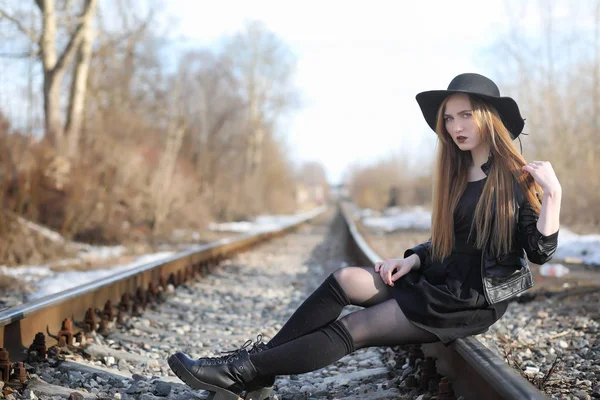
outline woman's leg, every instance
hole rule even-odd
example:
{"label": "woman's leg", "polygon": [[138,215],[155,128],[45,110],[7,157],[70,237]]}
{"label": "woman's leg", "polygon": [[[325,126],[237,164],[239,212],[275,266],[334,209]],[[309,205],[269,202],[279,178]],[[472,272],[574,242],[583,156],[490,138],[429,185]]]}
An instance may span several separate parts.
{"label": "woman's leg", "polygon": [[[169,357],[169,364],[175,373],[189,385],[195,388],[218,392],[225,398],[237,398],[244,388],[253,393],[246,395],[254,399],[258,392],[265,393],[263,387],[272,385],[274,376],[285,374],[298,374],[316,370],[331,364],[358,348],[368,346],[431,342],[438,340],[436,336],[412,324],[403,313],[395,299],[391,298],[391,292],[384,287],[377,290],[379,277],[364,268],[351,268],[338,271],[328,278],[330,289],[325,288],[319,297],[318,288],[293,315],[284,328],[297,327],[293,329],[282,329],[283,333],[289,332],[288,340],[275,347],[254,353],[243,351],[233,354],[227,359],[192,360],[183,353],[177,353]],[[320,313],[319,300],[327,299],[328,294],[332,303],[328,312],[329,318],[336,318],[347,301],[339,301],[341,284],[337,284],[336,273],[344,285],[343,293],[353,297],[355,304],[371,306],[350,314],[339,320],[320,327],[310,319],[318,317],[322,325],[327,313]],[[310,326],[310,331],[302,336],[289,337],[301,333],[303,328],[299,321],[303,321]]]}
{"label": "woman's leg", "polygon": [[364,347],[434,342],[440,341],[435,335],[412,324],[404,314],[395,299],[390,299],[371,307],[352,313],[333,323],[316,331],[283,344],[275,348],[249,356],[259,375],[281,375],[306,373],[329,365],[357,349]]}
{"label": "woman's leg", "polygon": [[391,298],[391,288],[385,284],[372,267],[347,267],[339,269],[330,275],[325,280],[300,306],[286,323],[267,345],[271,349],[328,325],[337,319],[345,306],[350,304],[368,307]]}

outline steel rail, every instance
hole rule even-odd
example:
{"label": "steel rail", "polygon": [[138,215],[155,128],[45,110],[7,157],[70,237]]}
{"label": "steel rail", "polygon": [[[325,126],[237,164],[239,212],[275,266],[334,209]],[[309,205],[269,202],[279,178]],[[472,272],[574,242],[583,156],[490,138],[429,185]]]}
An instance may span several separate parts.
{"label": "steel rail", "polygon": [[[116,304],[124,294],[129,294],[133,297],[139,288],[145,289],[150,283],[158,284],[161,279],[189,276],[204,272],[209,262],[215,261],[292,230],[305,223],[318,217],[326,211],[327,207],[323,206],[301,214],[293,221],[277,227],[268,228],[219,240],[215,242],[199,246],[164,259],[148,263],[93,282],[88,283],[23,304],[0,311],[0,341],[1,347],[8,350],[12,361],[22,361],[27,357],[23,350],[29,347],[38,332],[59,332],[63,321],[68,318],[82,317],[89,308],[101,309],[108,299]],[[56,343],[48,337],[48,347]]]}
{"label": "steel rail", "polygon": [[[473,337],[465,337],[457,340],[448,346],[438,343],[421,345],[425,355],[435,357],[437,361],[437,368],[439,373],[447,377],[451,381],[455,394],[469,400],[491,399],[540,400],[548,398],[518,373]],[[354,251],[358,261],[367,265],[384,259],[375,252],[368,244],[359,231],[352,216],[349,203],[341,203],[340,210],[346,223],[350,237],[355,246]]]}

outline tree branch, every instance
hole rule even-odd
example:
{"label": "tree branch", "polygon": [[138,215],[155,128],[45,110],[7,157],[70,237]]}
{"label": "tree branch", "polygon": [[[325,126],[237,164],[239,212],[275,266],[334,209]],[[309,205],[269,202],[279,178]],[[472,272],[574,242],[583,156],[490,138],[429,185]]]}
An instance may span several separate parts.
{"label": "tree branch", "polygon": [[151,21],[153,16],[153,12],[151,10],[146,19],[139,25],[132,30],[128,30],[114,37],[110,37],[109,35],[105,35],[109,38],[101,45],[106,46],[113,47],[117,46],[126,41],[130,39],[137,39],[145,32],[149,25]]}
{"label": "tree branch", "polygon": [[39,43],[40,39],[40,37],[35,35],[35,33],[29,30],[24,26],[21,23],[18,19],[6,13],[4,10],[0,9],[0,16],[2,16],[10,21],[14,23],[19,30],[30,38],[33,42],[38,43]]}
{"label": "tree branch", "polygon": [[55,71],[58,71],[64,68],[68,61],[73,55],[80,43],[82,38],[83,32],[83,28],[85,19],[88,18],[90,13],[92,9],[92,4],[97,3],[93,0],[87,0],[84,11],[82,14],[81,22],[78,24],[77,28],[71,37],[66,47],[62,53],[56,64],[54,68]]}
{"label": "tree branch", "polygon": [[0,57],[3,58],[28,58],[37,57],[42,53],[38,50],[36,50],[32,52],[14,53],[0,53]]}

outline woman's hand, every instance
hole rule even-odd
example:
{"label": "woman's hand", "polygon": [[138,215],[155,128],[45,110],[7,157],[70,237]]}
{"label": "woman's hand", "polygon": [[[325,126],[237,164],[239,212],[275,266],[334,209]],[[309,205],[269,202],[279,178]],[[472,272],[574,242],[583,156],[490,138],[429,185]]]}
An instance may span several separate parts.
{"label": "woman's hand", "polygon": [[415,264],[411,257],[399,259],[389,259],[385,261],[381,262],[376,262],[374,266],[376,272],[380,272],[379,273],[382,279],[386,284],[393,287],[394,286],[394,282],[411,271]]}
{"label": "woman's hand", "polygon": [[541,187],[545,193],[552,194],[561,193],[561,186],[550,162],[546,161],[532,161],[523,166],[521,170],[528,172]]}

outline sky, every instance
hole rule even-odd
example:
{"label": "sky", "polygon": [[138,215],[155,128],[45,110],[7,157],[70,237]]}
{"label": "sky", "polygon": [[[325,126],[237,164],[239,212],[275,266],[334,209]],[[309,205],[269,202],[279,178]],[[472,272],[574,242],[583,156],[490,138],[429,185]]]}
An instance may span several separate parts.
{"label": "sky", "polygon": [[[224,38],[241,30],[247,22],[259,20],[288,46],[297,59],[294,83],[300,90],[302,107],[286,118],[280,128],[287,141],[292,158],[296,162],[315,161],[324,165],[330,183],[339,183],[349,165],[366,164],[394,155],[402,155],[413,172],[429,162],[435,153],[435,135],[426,124],[415,100],[417,92],[446,88],[453,77],[464,72],[478,72],[498,82],[502,72],[497,67],[498,57],[494,57],[494,47],[516,23],[520,28],[519,34],[530,34],[537,29],[547,4],[553,3],[553,15],[561,17],[555,29],[586,23],[585,15],[574,16],[571,9],[578,8],[567,0],[466,0],[372,1],[306,0],[301,2],[264,0],[164,0],[158,13],[160,29],[171,49],[165,63],[174,66],[184,51],[194,48],[218,47]],[[35,107],[25,108],[14,98],[27,89],[26,69],[34,65],[35,60],[0,59],[0,106],[17,122],[42,116],[41,97],[32,100]],[[515,95],[505,89],[500,85],[501,95]],[[146,15],[148,9],[138,9],[138,15]],[[36,88],[41,84],[41,74],[37,74]],[[154,3],[142,1],[146,8]]]}
{"label": "sky", "polygon": [[420,91],[446,88],[453,77],[464,72],[477,72],[494,79],[493,71],[486,69],[487,60],[485,54],[506,26],[505,1],[369,1],[305,1],[301,2],[279,1],[204,1],[170,0],[165,10],[175,21],[173,34],[182,36],[190,45],[216,43],[225,35],[230,35],[241,29],[246,21],[259,20],[289,46],[297,58],[295,82],[301,92],[304,106],[283,126],[296,161],[317,161],[324,165],[330,182],[338,183],[349,164],[366,163],[395,154],[405,154],[414,167],[434,153],[435,135],[426,125],[414,97]]}

